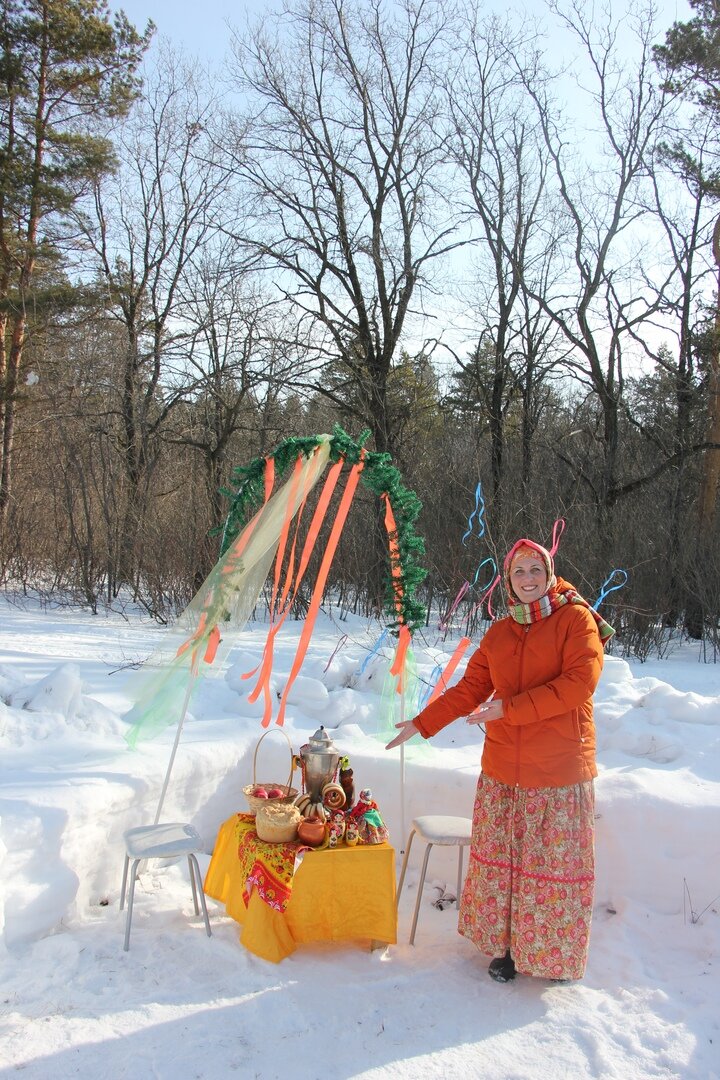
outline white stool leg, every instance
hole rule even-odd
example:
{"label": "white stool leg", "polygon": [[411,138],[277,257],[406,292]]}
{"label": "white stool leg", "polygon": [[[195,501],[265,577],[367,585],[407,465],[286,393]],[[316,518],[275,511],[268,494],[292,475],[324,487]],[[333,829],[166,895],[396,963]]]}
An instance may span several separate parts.
{"label": "white stool leg", "polygon": [[133,862],[130,874],[130,885],[128,899],[128,909],[127,913],[124,946],[124,951],[128,951],[133,908],[135,886],[137,875],[137,869],[141,860],[137,859]]}
{"label": "white stool leg", "polygon": [[399,906],[400,896],[403,885],[412,843],[415,833],[415,829],[412,829],[409,835],[402,864],[401,872],[396,894],[396,911]]}
{"label": "white stool leg", "polygon": [[129,863],[129,856],[125,854],[121,891],[119,910],[122,911],[124,907],[125,898]]}
{"label": "white stool leg", "polygon": [[192,859],[194,857],[189,853],[187,857],[188,861],[189,874],[191,883],[195,915],[199,915],[199,909],[194,871]]}
{"label": "white stool leg", "polygon": [[[193,870],[197,880],[197,891],[199,891],[206,931],[208,937],[211,937],[211,931],[202,882],[199,866],[195,854],[188,855],[190,866],[191,881],[193,878]],[[194,882],[193,882],[193,892],[195,899],[197,895]],[[198,912],[196,899],[196,913]]]}
{"label": "white stool leg", "polygon": [[458,872],[457,893],[457,902],[456,900],[458,911],[460,907],[460,901],[463,884],[463,846],[459,844]]}
{"label": "white stool leg", "polygon": [[409,941],[410,945],[414,944],[414,939],[423,889],[426,873],[430,851],[433,845],[432,843],[428,843],[426,849],[423,861],[417,895]]}

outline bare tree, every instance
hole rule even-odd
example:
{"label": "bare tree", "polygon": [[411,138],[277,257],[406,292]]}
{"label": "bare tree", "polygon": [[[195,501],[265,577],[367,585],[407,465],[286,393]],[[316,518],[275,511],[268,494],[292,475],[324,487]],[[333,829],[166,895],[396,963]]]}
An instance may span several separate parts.
{"label": "bare tree", "polygon": [[[178,297],[187,334],[178,356],[166,365],[166,383],[187,394],[185,407],[175,410],[164,437],[166,444],[187,446],[201,456],[206,479],[207,505],[200,512],[208,527],[217,526],[227,511],[221,490],[228,482],[233,464],[228,455],[244,430],[255,457],[262,413],[305,376],[307,365],[307,343],[297,338],[291,313],[283,313],[258,288],[251,275],[238,264],[235,242],[219,234],[203,251],[179,285]],[[203,578],[216,558],[215,546],[209,541],[199,573]],[[191,380],[192,392],[186,391]]]}
{"label": "bare tree", "polygon": [[[365,0],[351,7],[340,0],[301,1],[287,10],[279,26],[284,36],[272,36],[267,22],[247,38],[235,40],[237,83],[256,105],[238,143],[236,168],[251,193],[254,219],[251,242],[263,265],[273,271],[276,288],[312,326],[317,358],[342,362],[378,450],[393,452],[395,439],[388,402],[388,378],[401,337],[423,286],[429,286],[431,269],[453,247],[453,218],[443,197],[443,139],[437,128],[439,101],[433,63],[447,27],[442,6],[437,0],[407,0],[390,11],[378,0]],[[335,391],[320,380],[318,389],[332,398]]]}
{"label": "bare tree", "polygon": [[162,446],[160,435],[169,414],[193,388],[193,378],[173,379],[170,360],[186,353],[191,332],[183,318],[180,288],[184,276],[215,228],[229,181],[228,171],[221,167],[218,142],[212,130],[218,107],[200,77],[174,54],[162,55],[131,118],[119,134],[118,151],[123,163],[119,177],[110,187],[98,182],[95,192],[95,220],[85,222],[86,232],[107,288],[108,304],[125,333],[124,370],[111,407],[119,417],[119,446],[127,481],[127,504],[122,534],[125,541],[119,577],[131,583],[137,575],[144,511],[152,476]]}
{"label": "bare tree", "polygon": [[[579,87],[592,111],[592,121],[586,123],[587,154],[579,154],[577,137],[564,132],[547,84],[529,80],[521,64],[518,69],[536,106],[545,144],[552,160],[557,189],[566,218],[569,235],[569,255],[553,292],[533,291],[534,297],[562,332],[575,357],[571,363],[577,376],[590,384],[602,412],[601,441],[603,460],[597,475],[582,474],[595,502],[600,529],[605,532],[611,507],[630,487],[624,482],[620,465],[620,418],[623,412],[625,349],[662,306],[666,280],[656,281],[651,290],[644,287],[642,272],[642,224],[647,214],[643,198],[648,181],[648,168],[654,146],[661,136],[670,98],[652,81],[653,11],[649,9],[627,15],[621,24],[608,15],[599,26],[585,5],[576,0],[565,9],[554,3],[551,9],[581,45],[591,83]],[[636,53],[628,59],[627,42],[633,40]],[[572,467],[572,455],[563,458]]]}
{"label": "bare tree", "polygon": [[[554,347],[557,331],[550,332],[550,321],[531,293],[547,293],[559,226],[546,185],[551,162],[537,115],[530,108],[524,86],[537,75],[536,34],[493,17],[480,21],[476,9],[469,9],[467,46],[445,84],[451,123],[448,147],[461,178],[459,197],[474,235],[478,263],[473,281],[474,300],[471,305],[479,322],[480,342],[468,363],[456,357],[462,372],[458,385],[465,394],[475,384],[469,396],[483,406],[480,416],[487,419],[491,444],[491,470],[494,513],[500,515],[505,467],[505,419],[513,398],[520,394],[523,404],[523,484],[529,483],[532,436],[536,422],[539,383],[559,360]],[[512,59],[524,53],[533,69],[519,76]]]}

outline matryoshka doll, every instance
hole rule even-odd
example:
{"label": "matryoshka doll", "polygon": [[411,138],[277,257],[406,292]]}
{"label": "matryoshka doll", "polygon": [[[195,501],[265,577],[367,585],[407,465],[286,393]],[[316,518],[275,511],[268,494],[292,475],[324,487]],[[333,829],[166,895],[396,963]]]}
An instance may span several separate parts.
{"label": "matryoshka doll", "polygon": [[342,842],[345,832],[345,817],[342,812],[336,811],[331,816],[328,828],[328,846],[332,848],[336,847]]}

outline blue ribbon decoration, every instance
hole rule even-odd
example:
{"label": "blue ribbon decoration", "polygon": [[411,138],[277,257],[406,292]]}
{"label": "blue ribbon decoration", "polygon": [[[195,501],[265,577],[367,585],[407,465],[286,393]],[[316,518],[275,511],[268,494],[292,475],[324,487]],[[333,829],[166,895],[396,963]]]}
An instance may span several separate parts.
{"label": "blue ribbon decoration", "polygon": [[[471,584],[472,589],[476,586],[479,577],[483,567],[487,564],[491,566],[490,580],[489,584],[495,576],[497,572],[497,567],[494,558],[490,557],[487,557],[481,561],[476,571],[475,576]],[[482,586],[483,590],[488,586]]]}
{"label": "blue ribbon decoration", "polygon": [[485,532],[484,514],[485,510],[485,504],[482,492],[482,483],[478,482],[475,493],[475,506],[468,520],[468,528],[462,538],[462,543],[465,547],[467,538],[472,535],[473,529],[473,519],[475,519],[478,527],[478,538],[482,538]]}
{"label": "blue ribbon decoration", "polygon": [[[616,568],[610,574],[602,585],[599,596],[592,606],[597,611],[604,600],[610,593],[621,588],[627,583],[628,575],[625,570]],[[615,576],[616,575],[622,575],[622,579],[615,585],[608,587]]]}
{"label": "blue ribbon decoration", "polygon": [[419,698],[418,705],[418,711],[422,710],[425,706],[435,687],[442,673],[443,669],[442,665],[437,664],[433,670],[430,677],[429,684],[424,688],[422,693]]}
{"label": "blue ribbon decoration", "polygon": [[389,631],[387,626],[382,632],[375,645],[363,662],[358,673],[358,677],[362,675],[371,660],[379,650],[383,642]]}

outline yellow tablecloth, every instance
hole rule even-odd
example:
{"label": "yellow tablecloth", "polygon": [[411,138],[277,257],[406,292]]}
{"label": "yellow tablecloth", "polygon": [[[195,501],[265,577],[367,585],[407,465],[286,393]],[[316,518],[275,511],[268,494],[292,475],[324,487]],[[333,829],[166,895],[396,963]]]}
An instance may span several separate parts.
{"label": "yellow tablecloth", "polygon": [[284,913],[271,909],[253,889],[247,908],[243,900],[243,885],[235,842],[235,815],[221,825],[204,885],[205,894],[225,904],[227,914],[242,925],[240,940],[247,949],[263,959],[278,962],[292,953],[298,944],[317,941],[375,940],[384,943],[395,943],[397,924],[395,900],[395,852],[390,844],[356,846],[307,852],[295,874],[291,898]]}

